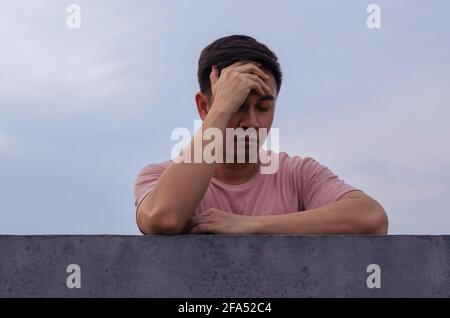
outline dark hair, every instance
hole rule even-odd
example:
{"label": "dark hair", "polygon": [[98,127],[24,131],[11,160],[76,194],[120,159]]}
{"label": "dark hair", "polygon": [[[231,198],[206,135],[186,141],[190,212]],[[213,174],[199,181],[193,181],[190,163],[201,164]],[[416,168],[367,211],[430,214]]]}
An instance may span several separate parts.
{"label": "dark hair", "polygon": [[211,87],[210,76],[213,64],[218,68],[219,72],[224,68],[238,61],[245,60],[249,60],[261,63],[262,67],[270,71],[273,75],[277,84],[277,94],[279,93],[282,81],[282,74],[279,62],[277,56],[265,45],[259,42],[255,39],[249,36],[241,35],[233,35],[218,39],[202,50],[198,64],[198,79],[201,91],[210,97],[211,91]]}

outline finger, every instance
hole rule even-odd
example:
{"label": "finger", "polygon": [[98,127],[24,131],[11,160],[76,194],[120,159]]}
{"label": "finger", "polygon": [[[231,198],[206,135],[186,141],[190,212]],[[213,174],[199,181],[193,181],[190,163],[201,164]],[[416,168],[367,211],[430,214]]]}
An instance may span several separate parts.
{"label": "finger", "polygon": [[191,226],[190,227],[190,222],[188,222],[187,225],[186,225],[181,233],[182,235],[185,234],[189,234]]}
{"label": "finger", "polygon": [[266,95],[265,91],[264,90],[260,84],[256,81],[250,80],[253,84],[251,84],[251,88],[255,91],[258,93],[257,94],[261,95],[262,96]]}
{"label": "finger", "polygon": [[200,224],[199,220],[197,219],[191,219],[189,222],[189,223],[187,227],[190,229],[198,225],[199,224]]}
{"label": "finger", "polygon": [[201,216],[194,216],[196,217],[192,217],[189,222],[189,228],[195,227],[196,226],[200,224],[207,224],[212,222],[212,221],[209,217]]}
{"label": "finger", "polygon": [[208,216],[213,214],[217,212],[218,210],[215,208],[209,208],[209,209],[205,211],[206,212],[200,214],[199,216]]}
{"label": "finger", "polygon": [[190,233],[193,234],[202,234],[213,233],[213,230],[209,224],[200,224],[196,226],[192,228],[191,227]]}
{"label": "finger", "polygon": [[[234,63],[222,69],[224,70],[221,71],[225,72],[229,72],[229,71],[237,68],[247,64],[251,64],[251,62],[245,61],[238,61]],[[255,62],[259,66],[261,66],[263,64]]]}
{"label": "finger", "polygon": [[259,82],[260,81],[255,80],[251,78],[247,78],[246,84],[250,89],[255,91],[258,94],[262,96],[266,95],[267,94],[264,89]]}
{"label": "finger", "polygon": [[237,71],[244,73],[250,73],[255,74],[259,76],[264,80],[268,80],[270,77],[259,67],[252,63],[249,63],[245,64],[235,68],[234,70]]}
{"label": "finger", "polygon": [[197,227],[199,226],[196,226],[189,228],[188,231],[189,234],[198,234],[198,230]]}
{"label": "finger", "polygon": [[265,83],[260,77],[254,74],[244,74],[246,77],[259,83],[262,88],[264,89],[266,95],[267,94],[271,94],[271,91],[270,86]]}
{"label": "finger", "polygon": [[195,224],[194,224],[192,219],[189,219],[189,220],[186,225],[185,228],[185,230],[189,231],[193,226],[195,226]]}
{"label": "finger", "polygon": [[216,66],[212,66],[212,70],[210,76],[210,78],[212,85],[216,85],[215,84],[219,78],[219,74],[218,70]]}
{"label": "finger", "polygon": [[238,67],[249,63],[248,61],[238,61],[234,63],[225,68],[226,69],[234,69]]}

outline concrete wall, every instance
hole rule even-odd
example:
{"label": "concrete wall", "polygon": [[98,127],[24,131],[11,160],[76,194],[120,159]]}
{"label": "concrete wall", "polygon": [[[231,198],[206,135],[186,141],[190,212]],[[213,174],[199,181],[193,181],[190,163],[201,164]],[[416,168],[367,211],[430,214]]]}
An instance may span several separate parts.
{"label": "concrete wall", "polygon": [[[0,236],[0,297],[333,297],[450,297],[450,236],[227,236],[105,236]],[[377,264],[381,272],[371,272],[366,271],[370,264]],[[80,269],[79,277],[77,270],[66,272],[69,264],[77,264]],[[378,282],[381,288],[373,288]],[[366,280],[370,275],[369,288]],[[75,288],[79,281],[81,288]]]}

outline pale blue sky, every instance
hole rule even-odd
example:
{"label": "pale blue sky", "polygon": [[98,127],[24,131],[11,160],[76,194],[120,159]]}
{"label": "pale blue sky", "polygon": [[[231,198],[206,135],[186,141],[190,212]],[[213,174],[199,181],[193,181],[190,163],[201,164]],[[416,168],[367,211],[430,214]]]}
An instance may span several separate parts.
{"label": "pale blue sky", "polygon": [[[175,142],[170,140],[171,131],[178,126],[193,129],[193,119],[198,119],[193,98],[197,90],[196,68],[200,51],[213,40],[230,34],[247,34],[267,44],[279,57],[285,76],[278,102],[274,127],[280,128],[281,149],[291,155],[310,156],[327,166],[349,183],[362,189],[382,202],[390,218],[390,234],[450,234],[450,16],[450,1],[316,1],[180,1],[18,1],[0,0],[0,234],[139,234],[135,224],[133,188],[136,175],[147,163],[166,161]],[[66,8],[72,2],[81,6],[82,28],[70,31],[66,26]],[[380,4],[382,12],[382,29],[366,28],[366,6],[372,3]]]}

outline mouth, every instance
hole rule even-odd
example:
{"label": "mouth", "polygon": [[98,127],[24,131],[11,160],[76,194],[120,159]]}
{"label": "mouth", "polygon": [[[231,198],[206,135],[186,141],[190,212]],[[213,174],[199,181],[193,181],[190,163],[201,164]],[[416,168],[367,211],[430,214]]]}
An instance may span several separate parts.
{"label": "mouth", "polygon": [[244,144],[246,149],[250,148],[252,146],[256,146],[257,148],[258,142],[256,139],[245,139]]}
{"label": "mouth", "polygon": [[250,145],[255,145],[253,144],[257,145],[257,140],[252,140],[244,139],[246,140],[242,140],[242,141],[246,148],[250,147]]}
{"label": "mouth", "polygon": [[240,137],[236,139],[239,142],[252,143],[256,143],[258,140],[259,139],[248,136],[243,136],[245,137]]}

